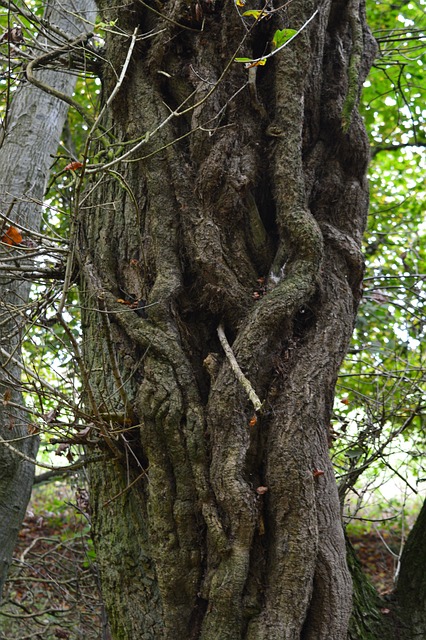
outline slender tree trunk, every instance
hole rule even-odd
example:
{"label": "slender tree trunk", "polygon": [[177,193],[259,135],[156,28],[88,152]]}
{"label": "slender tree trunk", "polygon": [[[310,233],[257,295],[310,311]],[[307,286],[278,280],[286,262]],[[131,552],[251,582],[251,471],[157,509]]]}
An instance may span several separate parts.
{"label": "slender tree trunk", "polygon": [[419,515],[408,537],[402,554],[400,571],[397,584],[396,597],[401,622],[400,637],[410,640],[420,640],[426,636],[426,574],[425,570],[426,562],[426,502],[424,502]]}
{"label": "slender tree trunk", "polygon": [[[3,401],[0,405],[0,435],[3,441],[0,448],[0,594],[2,591],[18,533],[30,496],[34,473],[34,460],[38,447],[38,438],[31,426],[29,414],[24,410],[20,382],[20,344],[25,331],[26,314],[31,279],[17,278],[14,271],[7,268],[17,266],[11,259],[15,255],[18,266],[24,259],[24,254],[18,250],[1,246],[0,251],[1,272],[0,285],[0,391]],[[53,155],[56,153],[68,109],[67,104],[30,84],[24,80],[13,95],[13,99],[1,132],[0,161],[0,211],[10,219],[2,221],[2,236],[12,223],[21,229],[39,230],[42,210],[42,203]],[[83,31],[88,31],[96,16],[96,9],[93,0],[72,0],[65,10],[62,3],[52,2],[46,7],[45,20],[59,28],[72,39]],[[73,93],[76,79],[74,74],[44,70],[36,73],[42,82],[69,96]],[[53,43],[41,35],[38,42],[49,50]],[[58,46],[57,33],[53,45]]]}
{"label": "slender tree trunk", "polygon": [[[108,37],[104,78],[105,97],[111,94],[126,58],[132,33],[160,32],[136,43],[125,79],[108,111],[108,125],[119,143],[145,140],[127,160],[96,172],[82,210],[77,253],[80,268],[88,397],[100,443],[110,460],[91,467],[93,533],[114,637],[119,639],[180,638],[235,640],[344,640],[352,604],[338,496],[328,453],[328,434],[336,377],[350,339],[361,290],[363,263],[360,247],[368,206],[368,190],[365,178],[369,149],[356,103],[375,51],[361,2],[299,0],[259,24],[248,35],[233,3],[201,3],[191,8],[178,0],[161,6],[169,21],[158,19],[141,3],[127,7],[100,2],[103,21],[117,20],[115,32]],[[222,73],[244,37],[238,56],[262,57],[277,28],[300,28],[311,19],[299,36],[256,73],[234,62]],[[238,377],[223,349],[225,334],[244,378]],[[255,409],[247,391],[247,379],[263,405]]]}
{"label": "slender tree trunk", "polygon": [[394,630],[392,620],[383,610],[387,608],[363,571],[361,564],[357,558],[356,553],[349,540],[346,538],[348,564],[353,582],[353,609],[349,627],[348,640],[387,640],[391,640],[395,638]]}

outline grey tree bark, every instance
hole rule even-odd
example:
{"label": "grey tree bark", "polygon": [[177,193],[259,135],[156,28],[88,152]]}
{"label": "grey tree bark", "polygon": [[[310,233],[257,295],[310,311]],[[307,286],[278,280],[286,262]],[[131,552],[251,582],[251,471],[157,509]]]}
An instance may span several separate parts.
{"label": "grey tree bark", "polygon": [[[22,391],[20,385],[20,343],[25,330],[25,315],[31,283],[29,279],[17,277],[7,266],[23,260],[23,254],[12,247],[0,246],[1,273],[0,286],[0,393],[3,401],[0,405],[0,509],[0,593],[2,592],[19,530],[30,497],[34,473],[34,460],[38,447],[38,436],[29,434],[30,417],[23,407]],[[3,233],[12,224],[21,229],[40,230],[42,203],[53,156],[57,150],[68,109],[66,103],[23,80],[15,93],[1,131],[0,160],[0,211],[10,219],[3,221]],[[73,0],[65,5],[58,0],[47,2],[44,19],[56,27],[71,40],[91,28],[96,16],[96,6],[92,0]],[[73,74],[61,71],[41,70],[35,74],[44,83],[69,96],[73,94],[76,78]],[[52,34],[48,28],[39,35],[38,42],[46,52],[66,41],[58,32]]]}
{"label": "grey tree bark", "polygon": [[[369,204],[365,174],[370,150],[357,108],[360,90],[376,50],[365,21],[364,3],[357,0],[298,0],[247,32],[233,2],[172,2],[156,7],[166,18],[162,19],[144,3],[99,2],[103,21],[118,21],[108,38],[103,79],[105,98],[111,95],[129,52],[132,34],[153,34],[137,40],[124,81],[108,108],[105,126],[115,137],[119,154],[138,144],[136,151],[119,162],[111,154],[103,167],[96,163],[80,221],[76,251],[80,272],[88,398],[93,416],[93,428],[109,460],[90,466],[94,539],[114,638],[130,640],[189,638],[200,640],[344,640],[351,610],[351,582],[346,563],[338,497],[328,453],[328,434],[336,377],[350,339],[361,291],[363,264],[360,246]],[[231,61],[240,42],[239,55],[253,59],[264,55],[276,29],[304,27],[298,38],[254,73]],[[256,410],[219,341],[218,327],[222,327],[241,370],[263,404]]]}

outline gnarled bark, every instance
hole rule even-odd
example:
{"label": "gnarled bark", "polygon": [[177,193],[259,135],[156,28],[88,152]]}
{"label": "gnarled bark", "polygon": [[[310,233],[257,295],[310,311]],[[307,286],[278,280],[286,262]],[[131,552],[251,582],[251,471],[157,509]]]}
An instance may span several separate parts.
{"label": "gnarled bark", "polygon": [[[328,454],[328,433],[336,376],[348,345],[359,300],[363,268],[360,245],[368,207],[368,192],[365,176],[369,149],[356,101],[376,48],[366,26],[362,2],[326,1],[298,37],[257,72],[255,92],[242,65],[233,63],[222,73],[243,38],[240,55],[261,56],[277,27],[301,28],[314,14],[317,3],[303,0],[262,22],[247,36],[233,3],[197,3],[191,15],[186,4],[176,1],[160,7],[172,23],[151,14],[144,3],[116,7],[100,2],[101,15],[129,34],[161,27],[161,32],[136,44],[124,83],[110,107],[107,124],[120,143],[144,138],[137,151],[120,164],[100,166],[90,189],[90,207],[81,212],[77,253],[80,269],[86,357],[101,446],[111,452],[111,462],[91,467],[94,538],[102,573],[105,597],[115,638],[185,638],[235,640],[345,639],[351,607],[351,582],[346,563],[338,497]],[[130,39],[112,34],[108,40],[103,82],[108,96],[125,60]],[[239,366],[264,404],[257,414],[219,344],[217,329],[221,322]]]}

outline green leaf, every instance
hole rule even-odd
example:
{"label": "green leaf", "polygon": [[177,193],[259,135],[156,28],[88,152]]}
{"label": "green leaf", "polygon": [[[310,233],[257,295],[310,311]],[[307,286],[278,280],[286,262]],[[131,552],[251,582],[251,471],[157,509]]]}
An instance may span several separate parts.
{"label": "green leaf", "polygon": [[284,29],[276,31],[273,37],[272,42],[273,49],[276,49],[283,45],[283,44],[297,33],[297,30],[291,29]]}
{"label": "green leaf", "polygon": [[234,62],[240,62],[245,63],[245,68],[248,69],[254,67],[260,66],[264,66],[267,61],[266,57],[258,60],[254,60],[249,58],[236,58],[235,57]]}
{"label": "green leaf", "polygon": [[248,10],[243,13],[242,16],[247,17],[253,17],[257,20],[261,18],[264,14],[265,16],[265,11],[263,10]]}
{"label": "green leaf", "polygon": [[97,22],[94,28],[96,30],[105,30],[109,28],[115,27],[118,20],[112,20],[108,22],[102,22],[104,21]]}
{"label": "green leaf", "polygon": [[349,450],[345,452],[345,456],[351,459],[358,459],[364,453],[363,449],[359,448],[360,447],[356,447],[354,448]]}

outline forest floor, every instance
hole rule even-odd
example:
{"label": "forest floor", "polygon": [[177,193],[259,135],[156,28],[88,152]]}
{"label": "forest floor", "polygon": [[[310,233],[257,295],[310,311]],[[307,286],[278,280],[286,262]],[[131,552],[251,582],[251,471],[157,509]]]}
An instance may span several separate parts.
{"label": "forest floor", "polygon": [[[0,640],[36,639],[49,640],[98,640],[109,637],[107,633],[102,634],[103,610],[94,553],[91,541],[87,499],[84,490],[58,482],[36,488],[20,533],[13,566],[10,571],[4,600],[0,608]],[[348,535],[370,580],[382,598],[392,594],[394,577],[401,543],[401,533],[397,523],[393,526],[373,527],[358,523],[348,528]]]}
{"label": "forest floor", "polygon": [[108,636],[102,635],[102,605],[92,543],[90,537],[90,527],[86,513],[87,503],[84,491],[61,482],[55,482],[46,486],[35,488],[20,534],[0,611],[0,640],[58,640],[97,640]]}
{"label": "forest floor", "polygon": [[400,541],[396,532],[383,531],[379,532],[373,531],[366,531],[363,533],[352,533],[348,532],[348,536],[356,552],[364,571],[380,596],[383,597],[391,594],[394,588],[394,578],[397,567],[397,563]]}

